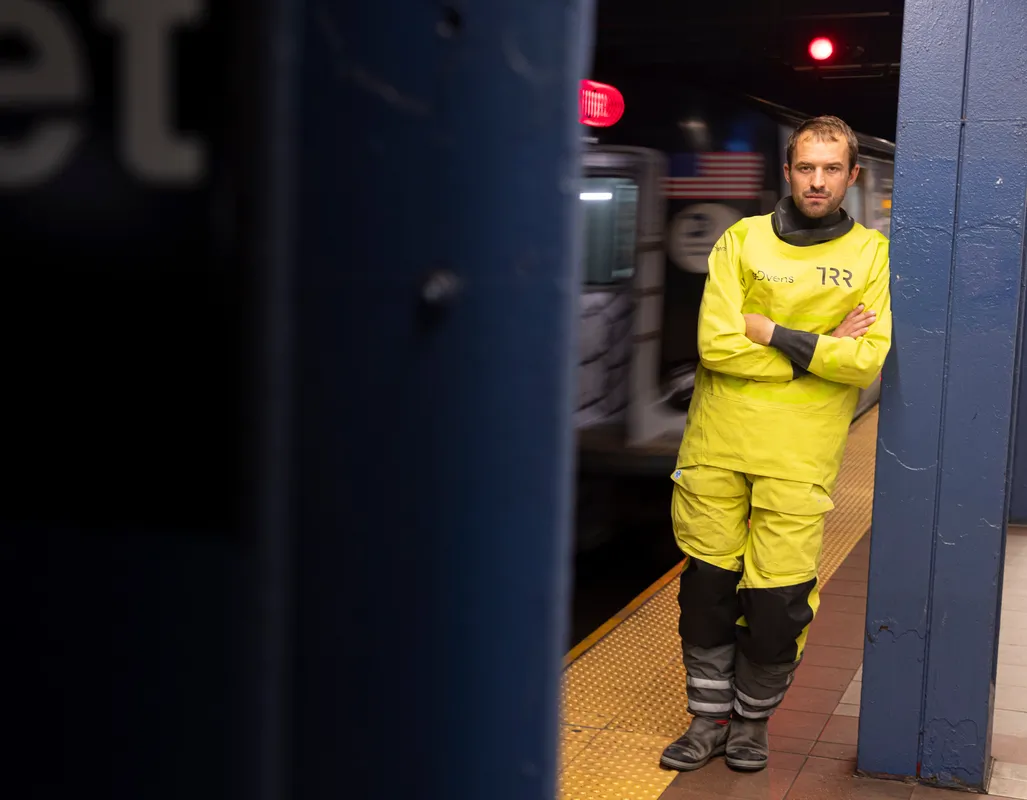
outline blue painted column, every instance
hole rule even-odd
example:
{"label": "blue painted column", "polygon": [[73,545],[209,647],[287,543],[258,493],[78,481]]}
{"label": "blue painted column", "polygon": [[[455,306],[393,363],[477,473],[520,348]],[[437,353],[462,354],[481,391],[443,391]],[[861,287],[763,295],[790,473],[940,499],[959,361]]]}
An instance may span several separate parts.
{"label": "blue painted column", "polygon": [[896,347],[886,366],[881,403],[858,764],[866,773],[910,776],[941,785],[983,788],[989,759],[1002,568],[1023,301],[1024,208],[1027,181],[1027,6],[1017,0],[910,0],[906,3],[891,258]]}
{"label": "blue painted column", "polygon": [[580,169],[577,98],[592,32],[591,0],[473,0],[451,3],[375,2],[306,3],[298,116],[298,326],[299,544],[296,552],[295,797],[307,800],[348,797],[543,798],[555,795],[559,680],[568,606],[572,463],[572,385],[578,293],[577,179]]}

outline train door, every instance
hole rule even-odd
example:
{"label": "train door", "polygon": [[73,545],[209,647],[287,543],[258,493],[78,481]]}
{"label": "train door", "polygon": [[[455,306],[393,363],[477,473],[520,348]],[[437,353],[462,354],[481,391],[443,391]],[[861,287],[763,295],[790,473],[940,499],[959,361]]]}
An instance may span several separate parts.
{"label": "train door", "polygon": [[867,194],[867,183],[868,171],[862,163],[856,182],[847,191],[844,206],[845,210],[856,222],[865,226],[867,225],[867,210],[866,206]]}
{"label": "train door", "polygon": [[862,155],[859,160],[861,169],[855,184],[848,190],[844,207],[849,214],[858,222],[868,228],[880,230],[887,237],[890,232],[890,210],[894,168],[893,163],[872,156]]}
{"label": "train door", "polygon": [[663,155],[650,149],[622,147],[596,147],[585,152],[580,192],[584,237],[580,315],[578,382],[579,392],[575,424],[580,431],[599,427],[615,432],[620,446],[633,435],[632,410],[638,393],[646,390],[645,382],[637,377],[655,357],[661,321],[661,293],[663,281],[663,203],[661,189],[667,166]]}
{"label": "train door", "polygon": [[866,227],[876,229],[890,239],[891,206],[895,164],[891,161],[869,157],[860,161],[865,164],[864,169],[866,173],[866,200],[864,205],[866,210],[866,221],[863,223]]}
{"label": "train door", "polygon": [[647,351],[659,342],[663,272],[663,201],[661,191],[667,165],[662,154],[648,149],[620,147],[595,147],[585,152],[580,190],[584,237],[579,332],[578,403],[575,416],[578,446],[578,478],[576,504],[576,551],[586,552],[615,536],[626,512],[622,500],[628,493],[623,478],[636,472],[638,466],[628,445],[633,433],[632,416],[640,381],[639,352],[643,357],[641,369],[656,358]]}
{"label": "train door", "polygon": [[[893,162],[868,156],[861,156],[860,161],[862,167],[859,179],[862,216],[858,221],[866,227],[878,230],[888,238],[890,234],[890,215],[894,168]],[[879,377],[868,389],[861,390],[855,414],[857,418],[870,409],[879,401],[881,389],[881,381]]]}
{"label": "train door", "polygon": [[[844,208],[857,222],[868,228],[880,230],[887,237],[890,231],[890,205],[893,165],[888,162],[870,156],[862,155],[859,160],[861,168],[857,181],[847,192]],[[855,416],[857,418],[874,406],[879,401],[881,386],[879,375],[877,380],[869,388],[860,390]]]}

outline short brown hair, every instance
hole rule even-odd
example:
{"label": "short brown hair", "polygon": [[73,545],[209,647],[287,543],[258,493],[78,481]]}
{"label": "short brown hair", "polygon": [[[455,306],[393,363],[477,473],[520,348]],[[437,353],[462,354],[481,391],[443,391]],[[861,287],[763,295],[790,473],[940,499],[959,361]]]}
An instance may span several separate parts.
{"label": "short brown hair", "polygon": [[796,146],[800,138],[806,134],[810,134],[816,141],[837,141],[843,138],[848,148],[849,163],[848,167],[850,171],[854,168],[858,160],[859,152],[859,146],[855,134],[848,124],[836,116],[819,116],[803,122],[790,136],[787,145],[787,162],[790,168],[793,162]]}

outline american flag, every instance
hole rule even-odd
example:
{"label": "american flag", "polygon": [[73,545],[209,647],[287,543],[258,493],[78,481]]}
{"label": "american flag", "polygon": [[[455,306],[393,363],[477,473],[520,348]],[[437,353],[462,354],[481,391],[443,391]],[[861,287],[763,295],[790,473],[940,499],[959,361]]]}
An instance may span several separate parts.
{"label": "american flag", "polygon": [[764,185],[764,160],[762,154],[749,152],[705,152],[701,153],[675,154],[670,158],[670,177],[664,179],[664,193],[667,198],[695,200],[740,200],[757,198]]}

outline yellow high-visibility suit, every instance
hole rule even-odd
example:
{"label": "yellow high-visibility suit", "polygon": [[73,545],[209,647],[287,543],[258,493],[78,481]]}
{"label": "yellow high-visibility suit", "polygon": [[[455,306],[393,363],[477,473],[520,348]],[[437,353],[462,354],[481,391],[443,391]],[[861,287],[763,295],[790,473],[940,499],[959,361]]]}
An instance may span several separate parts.
{"label": "yellow high-visibility suit", "polygon": [[[801,246],[787,243],[776,232],[773,215],[742,219],[723,235],[712,250],[699,319],[700,365],[673,480],[672,520],[679,548],[690,558],[680,581],[681,631],[691,713],[721,718],[732,713],[755,719],[768,717],[783,699],[819,603],[817,580],[824,525],[860,389],[869,387],[878,377],[891,343],[888,240],[846,217],[846,232],[832,240]],[[857,340],[829,335],[859,303],[878,315],[867,333]],[[746,339],[744,313],[761,313],[778,324],[769,347]]]}

